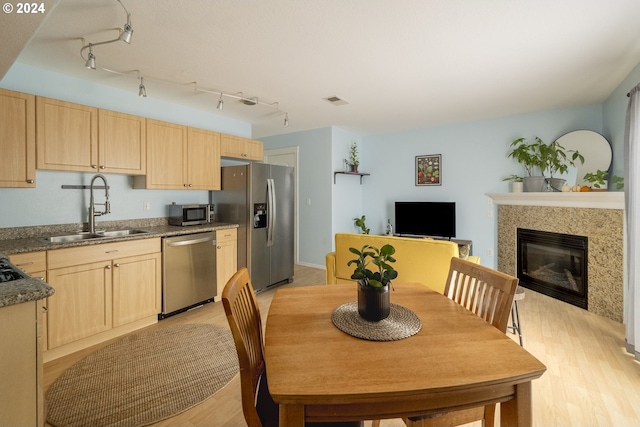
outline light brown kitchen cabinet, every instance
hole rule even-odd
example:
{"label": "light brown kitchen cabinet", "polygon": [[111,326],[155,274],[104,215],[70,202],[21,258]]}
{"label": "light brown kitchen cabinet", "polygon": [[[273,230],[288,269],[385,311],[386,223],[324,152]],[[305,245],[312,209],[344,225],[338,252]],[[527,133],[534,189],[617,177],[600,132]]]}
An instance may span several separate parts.
{"label": "light brown kitchen cabinet", "polygon": [[262,161],[264,157],[263,150],[263,143],[260,141],[254,140],[226,134],[222,134],[221,139],[221,156],[246,160]]}
{"label": "light brown kitchen cabinet", "polygon": [[218,133],[155,120],[147,119],[147,175],[134,177],[134,188],[164,189],[220,190],[220,134]]}
{"label": "light brown kitchen cabinet", "polygon": [[156,253],[113,260],[113,328],[137,321],[150,316],[157,316],[161,309],[161,296],[159,284],[161,283],[161,253]]}
{"label": "light brown kitchen cabinet", "polygon": [[[46,251],[39,251],[37,252],[24,253],[11,255],[9,258],[12,263],[33,278],[38,278],[46,282]],[[43,303],[43,307],[42,324],[41,328],[46,331],[47,323],[47,318],[46,314],[47,308],[47,299],[45,299]],[[42,348],[46,349],[47,345],[46,334],[42,334]]]}
{"label": "light brown kitchen cabinet", "polygon": [[[60,356],[114,337],[157,321],[157,315],[160,310],[161,247],[159,238],[153,238],[62,249],[48,251],[48,282],[55,290],[55,294],[48,298],[48,350],[67,347],[54,354]],[[133,329],[126,329],[131,325],[138,325]],[[137,324],[140,320],[147,323]]]}
{"label": "light brown kitchen cabinet", "polygon": [[102,172],[135,175],[144,175],[146,171],[146,119],[142,117],[99,109],[98,114],[98,156],[99,162],[98,169]]}
{"label": "light brown kitchen cabinet", "polygon": [[215,301],[221,300],[222,292],[227,282],[237,270],[237,229],[233,228],[216,230],[216,256],[217,278],[217,294]]}
{"label": "light brown kitchen cabinet", "polygon": [[37,169],[89,172],[99,172],[138,175],[146,173],[146,133],[145,118],[42,97],[36,97],[37,149]]}
{"label": "light brown kitchen cabinet", "polygon": [[36,146],[35,101],[35,96],[3,89],[0,89],[0,131],[0,138],[4,159],[10,159],[10,161],[5,161],[0,169],[0,187],[35,188]]}
{"label": "light brown kitchen cabinet", "polygon": [[0,377],[2,381],[0,392],[0,426],[44,426],[44,413],[42,377],[43,377],[41,336],[42,332],[41,325],[42,301],[38,300],[4,307],[0,308],[0,361]]}
{"label": "light brown kitchen cabinet", "polygon": [[92,172],[98,172],[98,108],[42,97],[36,97],[36,111],[37,169]]}

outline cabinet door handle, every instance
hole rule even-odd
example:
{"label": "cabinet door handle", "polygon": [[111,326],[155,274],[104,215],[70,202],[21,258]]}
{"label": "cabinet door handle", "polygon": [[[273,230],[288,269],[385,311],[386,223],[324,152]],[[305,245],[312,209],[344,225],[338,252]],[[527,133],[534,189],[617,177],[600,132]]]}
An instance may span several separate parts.
{"label": "cabinet door handle", "polygon": [[105,169],[106,168],[103,164],[102,166],[101,164],[100,169]]}
{"label": "cabinet door handle", "polygon": [[97,169],[97,165],[91,165],[91,168],[96,169]]}
{"label": "cabinet door handle", "polygon": [[216,246],[217,249],[221,249],[221,246]]}
{"label": "cabinet door handle", "polygon": [[42,306],[42,311],[43,313],[47,313],[48,312],[48,308],[46,306]]}
{"label": "cabinet door handle", "polygon": [[114,250],[105,251],[105,253],[115,253],[119,251],[116,249]]}
{"label": "cabinet door handle", "polygon": [[106,265],[105,267],[106,269],[110,269],[113,267],[110,265]]}
{"label": "cabinet door handle", "polygon": [[28,178],[27,183],[32,184],[34,183],[34,180],[33,179],[29,179]]}
{"label": "cabinet door handle", "polygon": [[121,264],[117,263],[113,266],[118,267],[120,267],[120,265]]}

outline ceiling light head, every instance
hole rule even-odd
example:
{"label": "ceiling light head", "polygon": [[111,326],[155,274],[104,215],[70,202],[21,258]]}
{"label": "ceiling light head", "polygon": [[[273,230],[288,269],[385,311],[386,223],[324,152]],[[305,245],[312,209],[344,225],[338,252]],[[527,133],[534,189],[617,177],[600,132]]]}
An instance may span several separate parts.
{"label": "ceiling light head", "polygon": [[144,85],[143,77],[140,77],[139,93],[139,97],[147,97],[146,90],[145,86]]}
{"label": "ceiling light head", "polygon": [[284,123],[284,127],[288,127],[289,126],[288,113],[285,113]]}
{"label": "ceiling light head", "polygon": [[131,42],[133,31],[132,27],[129,22],[129,18],[128,16],[128,21],[120,35],[120,39],[128,44],[132,43]]}
{"label": "ceiling light head", "polygon": [[222,98],[222,94],[221,92],[220,97],[217,105],[217,109],[222,110],[223,110],[224,106],[224,102]]}
{"label": "ceiling light head", "polygon": [[85,64],[85,67],[91,69],[95,70],[96,68],[96,64],[95,57],[92,51],[92,46],[93,45],[89,44],[89,52],[88,57]]}

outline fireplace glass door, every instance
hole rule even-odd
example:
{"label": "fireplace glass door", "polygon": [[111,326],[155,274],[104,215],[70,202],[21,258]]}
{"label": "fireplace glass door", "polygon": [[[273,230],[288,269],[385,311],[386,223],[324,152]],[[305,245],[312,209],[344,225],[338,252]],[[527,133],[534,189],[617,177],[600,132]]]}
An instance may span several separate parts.
{"label": "fireplace glass door", "polygon": [[535,230],[517,229],[518,263],[518,277],[522,286],[585,309],[587,309],[587,283],[588,237],[545,232]]}

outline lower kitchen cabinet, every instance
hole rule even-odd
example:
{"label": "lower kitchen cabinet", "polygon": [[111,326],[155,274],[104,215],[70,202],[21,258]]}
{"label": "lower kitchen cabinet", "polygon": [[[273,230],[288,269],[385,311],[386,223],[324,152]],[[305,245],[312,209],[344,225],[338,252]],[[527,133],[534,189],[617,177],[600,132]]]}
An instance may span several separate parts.
{"label": "lower kitchen cabinet", "polygon": [[157,316],[161,309],[161,295],[159,289],[159,284],[161,280],[161,254],[157,253],[115,260],[113,266],[113,327],[121,326],[151,316]]}
{"label": "lower kitchen cabinet", "polygon": [[42,426],[44,422],[42,376],[41,325],[42,299],[4,307],[0,308],[0,361],[0,375],[2,386],[0,390],[0,426]]}
{"label": "lower kitchen cabinet", "polygon": [[111,328],[112,318],[111,309],[112,289],[111,261],[103,261],[75,266],[48,270],[48,282],[55,290],[55,294],[48,298],[48,349],[52,349],[99,333]]}
{"label": "lower kitchen cabinet", "polygon": [[157,316],[160,311],[161,273],[161,247],[159,238],[153,238],[78,247],[48,251],[47,281],[55,290],[55,294],[48,298],[47,347],[45,362],[157,322]]}
{"label": "lower kitchen cabinet", "polygon": [[215,297],[215,301],[221,300],[222,292],[227,282],[237,270],[237,229],[232,228],[230,229],[224,229],[216,231],[216,237],[217,283],[217,296]]}

